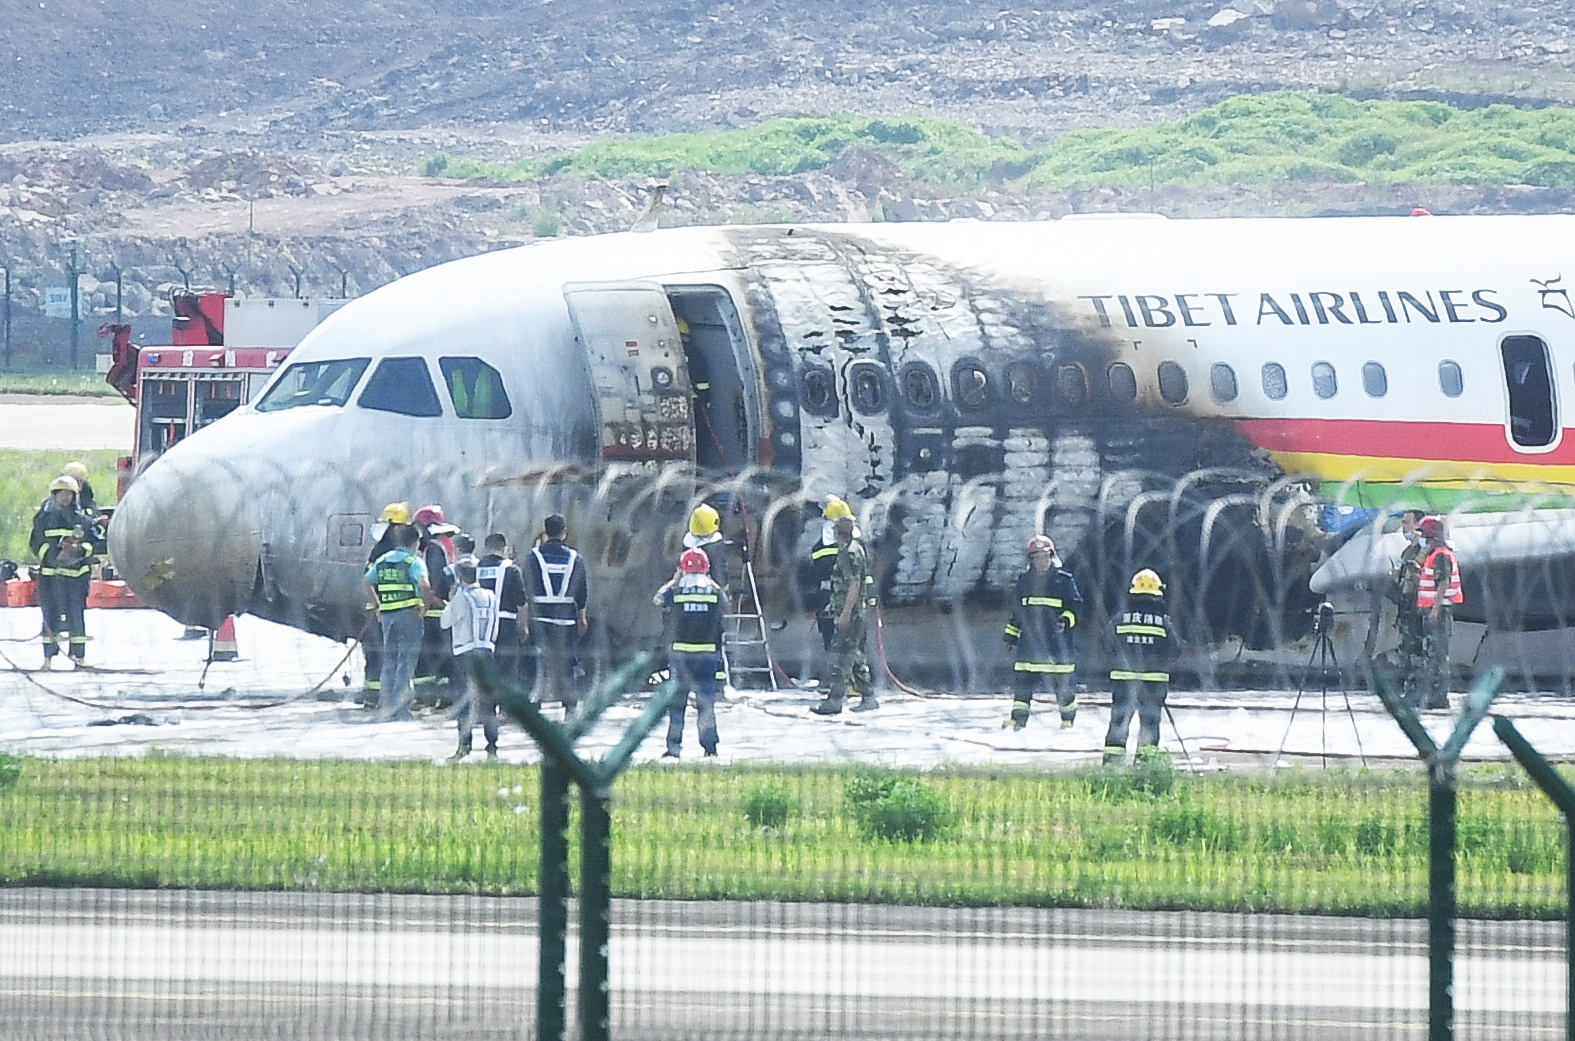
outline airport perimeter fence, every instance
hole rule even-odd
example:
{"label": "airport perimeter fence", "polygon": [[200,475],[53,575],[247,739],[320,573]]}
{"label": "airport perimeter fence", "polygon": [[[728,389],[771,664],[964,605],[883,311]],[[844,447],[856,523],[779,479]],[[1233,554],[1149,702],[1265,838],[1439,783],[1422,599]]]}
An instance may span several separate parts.
{"label": "airport perimeter fence", "polygon": [[[1426,1018],[1427,788],[1415,771],[1286,771],[1274,776],[1193,776],[1147,757],[1132,767],[1055,773],[982,767],[922,772],[836,766],[641,765],[618,781],[613,802],[612,1026],[619,1038],[1423,1038]],[[0,808],[0,1018],[12,1038],[526,1038],[534,1035],[540,778],[534,766],[232,759],[161,754],[141,759],[25,759]],[[1456,1037],[1482,1040],[1562,1036],[1564,995],[1564,831],[1552,807],[1511,764],[1468,768],[1461,792]]]}

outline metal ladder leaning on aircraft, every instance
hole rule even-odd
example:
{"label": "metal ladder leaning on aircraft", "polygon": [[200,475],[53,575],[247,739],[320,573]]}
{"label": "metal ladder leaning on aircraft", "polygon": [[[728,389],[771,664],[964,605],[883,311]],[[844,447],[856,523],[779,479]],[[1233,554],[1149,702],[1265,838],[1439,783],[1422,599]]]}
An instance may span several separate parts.
{"label": "metal ladder leaning on aircraft", "polygon": [[[745,544],[741,549],[743,569],[743,581],[734,602],[736,609],[724,615],[724,626],[722,648],[723,661],[729,684],[737,686],[736,676],[764,673],[771,692],[779,690],[776,666],[769,643],[767,626],[763,615],[750,553]],[[759,648],[765,664],[736,664],[741,648]]]}

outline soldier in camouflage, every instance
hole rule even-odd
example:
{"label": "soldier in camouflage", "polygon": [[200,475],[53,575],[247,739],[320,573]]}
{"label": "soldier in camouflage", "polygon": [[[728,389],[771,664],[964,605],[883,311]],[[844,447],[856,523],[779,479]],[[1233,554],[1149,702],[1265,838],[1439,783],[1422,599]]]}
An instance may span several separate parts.
{"label": "soldier in camouflage", "polygon": [[864,547],[854,536],[854,521],[852,517],[839,517],[835,523],[835,534],[839,550],[832,580],[831,608],[836,614],[836,631],[832,644],[831,686],[826,698],[810,710],[816,714],[829,715],[840,713],[847,693],[852,690],[861,696],[853,711],[867,711],[878,707],[865,648],[868,617],[875,600],[873,579]]}

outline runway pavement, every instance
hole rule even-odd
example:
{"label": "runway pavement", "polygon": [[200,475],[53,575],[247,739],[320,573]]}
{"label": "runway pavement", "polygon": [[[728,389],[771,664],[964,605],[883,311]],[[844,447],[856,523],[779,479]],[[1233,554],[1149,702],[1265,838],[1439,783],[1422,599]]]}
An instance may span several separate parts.
{"label": "runway pavement", "polygon": [[135,409],[121,398],[94,398],[42,395],[0,394],[0,448],[31,450],[69,450],[118,449],[129,452],[133,445]]}
{"label": "runway pavement", "polygon": [[[615,1036],[626,1038],[1064,1038],[1068,1039],[1253,1038],[1421,1038],[1427,987],[1422,922],[1287,916],[1037,909],[930,909],[833,904],[617,901],[614,911],[613,994]],[[0,1019],[7,1039],[113,1038],[131,1041],[197,1038],[452,1039],[528,1037],[533,1023],[536,967],[535,903],[529,899],[354,894],[0,889]],[[1552,924],[1463,922],[1456,992],[1462,1039],[1553,1038],[1563,1031],[1563,931]]]}

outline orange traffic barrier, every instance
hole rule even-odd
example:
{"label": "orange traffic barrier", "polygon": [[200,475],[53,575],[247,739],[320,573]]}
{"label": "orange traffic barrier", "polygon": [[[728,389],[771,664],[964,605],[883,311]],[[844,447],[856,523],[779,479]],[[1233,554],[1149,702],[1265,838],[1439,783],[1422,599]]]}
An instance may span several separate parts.
{"label": "orange traffic barrier", "polygon": [[22,580],[18,579],[9,581],[5,585],[5,592],[4,605],[10,607],[27,607],[36,606],[36,583],[31,580]]}
{"label": "orange traffic barrier", "polygon": [[238,660],[239,657],[235,631],[235,621],[233,616],[227,616],[214,634],[209,661],[220,662]]}
{"label": "orange traffic barrier", "polygon": [[129,608],[142,606],[133,593],[123,581],[92,580],[87,605],[91,608]]}

